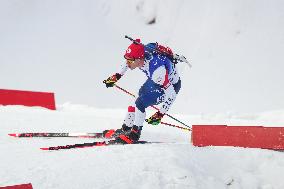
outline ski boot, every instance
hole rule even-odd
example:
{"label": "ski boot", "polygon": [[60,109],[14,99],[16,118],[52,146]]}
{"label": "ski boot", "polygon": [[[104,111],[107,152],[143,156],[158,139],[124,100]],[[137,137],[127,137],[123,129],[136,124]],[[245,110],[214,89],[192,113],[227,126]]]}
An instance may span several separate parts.
{"label": "ski boot", "polygon": [[139,139],[141,134],[142,128],[142,126],[138,127],[140,126],[133,125],[133,126],[130,132],[124,133],[119,135],[115,140],[117,143],[124,144],[131,144],[136,143]]}
{"label": "ski boot", "polygon": [[130,132],[131,128],[131,127],[126,126],[126,124],[124,124],[123,123],[122,128],[115,130],[114,129],[108,130],[103,131],[103,137],[106,138],[115,138],[122,134],[129,132]]}

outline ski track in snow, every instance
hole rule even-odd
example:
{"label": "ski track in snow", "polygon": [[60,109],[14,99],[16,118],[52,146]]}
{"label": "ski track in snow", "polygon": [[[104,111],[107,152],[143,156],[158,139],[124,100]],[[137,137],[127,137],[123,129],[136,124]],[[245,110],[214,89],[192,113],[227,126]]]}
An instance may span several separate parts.
{"label": "ski track in snow", "polygon": [[[32,183],[35,189],[63,189],[68,188],[72,189],[82,188],[86,189],[97,188],[202,188],[246,188],[279,189],[284,188],[284,183],[281,175],[284,170],[284,153],[270,150],[225,147],[206,147],[200,148],[192,146],[189,133],[179,129],[162,126],[144,126],[141,140],[145,140],[164,143],[128,145],[65,150],[49,152],[38,150],[42,147],[89,142],[95,139],[77,138],[17,138],[9,137],[7,133],[27,132],[98,132],[108,128],[119,128],[124,118],[124,110],[113,110],[97,109],[84,106],[67,104],[62,106],[55,112],[40,108],[30,108],[19,106],[12,106],[0,107],[1,136],[0,141],[1,158],[0,165],[0,186],[13,185],[23,183]],[[186,122],[204,123],[208,120],[221,121],[235,123],[262,123],[261,118],[266,117],[265,121],[274,120],[276,125],[282,123],[276,121],[274,116],[278,112],[251,116],[234,116],[240,118],[227,118],[221,115],[204,117],[175,115],[182,118]],[[250,117],[246,121],[243,117]]]}

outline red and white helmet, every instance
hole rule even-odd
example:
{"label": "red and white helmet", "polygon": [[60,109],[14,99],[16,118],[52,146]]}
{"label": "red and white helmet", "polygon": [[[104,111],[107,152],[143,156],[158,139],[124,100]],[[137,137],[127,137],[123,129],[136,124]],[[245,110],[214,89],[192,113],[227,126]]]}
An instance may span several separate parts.
{"label": "red and white helmet", "polygon": [[[144,46],[141,44],[132,43],[127,49],[124,55],[125,58],[128,59],[143,59],[144,57]],[[140,39],[136,39],[135,41],[139,43],[140,43]]]}

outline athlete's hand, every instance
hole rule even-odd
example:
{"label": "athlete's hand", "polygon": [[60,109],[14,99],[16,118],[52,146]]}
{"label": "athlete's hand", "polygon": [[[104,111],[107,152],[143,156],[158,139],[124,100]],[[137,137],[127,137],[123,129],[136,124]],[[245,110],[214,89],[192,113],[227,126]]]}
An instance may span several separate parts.
{"label": "athlete's hand", "polygon": [[113,87],[117,81],[121,78],[122,75],[118,73],[115,74],[111,76],[102,82],[105,83],[106,87],[108,88],[109,87]]}
{"label": "athlete's hand", "polygon": [[148,124],[157,125],[160,123],[162,118],[163,118],[164,114],[163,114],[158,111],[159,112],[157,112],[149,118],[147,119],[146,120],[146,121]]}

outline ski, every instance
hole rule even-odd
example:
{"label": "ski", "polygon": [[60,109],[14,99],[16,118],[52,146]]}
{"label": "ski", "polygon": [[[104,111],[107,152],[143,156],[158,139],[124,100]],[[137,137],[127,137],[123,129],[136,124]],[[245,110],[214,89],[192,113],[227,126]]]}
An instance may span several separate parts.
{"label": "ski", "polygon": [[[86,143],[74,144],[68,145],[56,146],[50,147],[46,147],[40,148],[41,150],[50,151],[66,149],[82,148],[95,147],[103,146],[118,145],[125,145],[121,143],[116,141],[117,140],[111,140],[109,141],[98,142]],[[132,144],[144,144],[149,143],[151,142],[143,141],[138,141],[135,143]]]}
{"label": "ski", "polygon": [[88,138],[101,138],[103,137],[103,133],[15,133],[11,134],[7,134],[10,136],[22,138],[35,137],[71,137]]}
{"label": "ski", "polygon": [[115,130],[109,130],[109,131],[105,133],[101,132],[103,133],[53,133],[49,132],[33,133],[16,133],[8,134],[9,136],[22,138],[37,137],[69,137],[86,138],[111,138],[115,137],[114,134]]}

